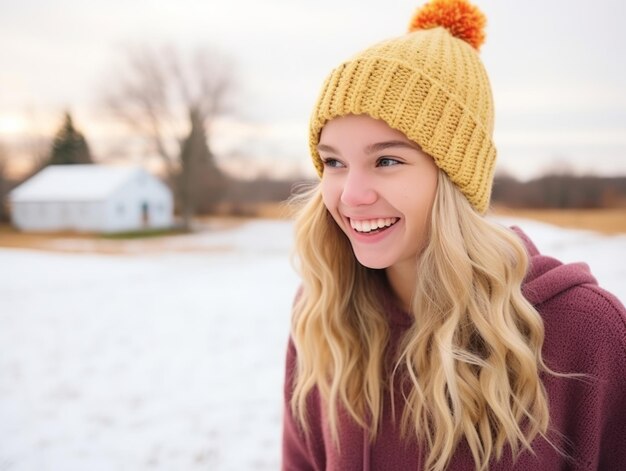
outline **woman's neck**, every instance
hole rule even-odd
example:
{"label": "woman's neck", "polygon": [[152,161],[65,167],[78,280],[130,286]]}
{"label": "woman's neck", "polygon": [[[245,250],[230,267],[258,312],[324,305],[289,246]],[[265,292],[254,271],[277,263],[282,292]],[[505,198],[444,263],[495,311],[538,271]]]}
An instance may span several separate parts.
{"label": "woman's neck", "polygon": [[415,262],[405,262],[403,263],[394,265],[385,269],[388,282],[393,293],[396,297],[402,309],[406,312],[410,312],[416,284],[417,272],[417,268]]}

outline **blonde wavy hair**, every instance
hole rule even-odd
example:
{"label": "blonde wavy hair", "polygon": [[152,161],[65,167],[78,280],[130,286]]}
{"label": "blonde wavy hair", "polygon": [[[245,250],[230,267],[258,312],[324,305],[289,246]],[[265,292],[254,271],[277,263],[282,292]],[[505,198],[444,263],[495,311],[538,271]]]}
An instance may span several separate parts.
{"label": "blonde wavy hair", "polygon": [[[338,438],[338,408],[343,407],[359,425],[367,429],[371,440],[375,439],[382,419],[384,394],[393,394],[395,378],[404,394],[405,401],[400,426],[404,437],[413,436],[427,446],[426,470],[444,470],[462,438],[466,440],[478,470],[486,470],[491,458],[500,459],[507,444],[516,458],[525,449],[532,452],[531,443],[538,435],[546,438],[549,422],[548,403],[539,372],[549,371],[542,358],[544,327],[539,314],[520,292],[528,265],[528,256],[522,243],[514,233],[485,219],[476,212],[444,173],[440,171],[436,196],[431,213],[427,245],[419,257],[417,284],[411,310],[413,321],[398,346],[389,344],[390,332],[380,298],[380,283],[385,281],[384,271],[366,268],[357,262],[347,238],[324,206],[319,185],[299,197],[300,207],[295,223],[297,264],[302,280],[302,292],[294,307],[292,336],[298,354],[291,406],[293,414],[307,432],[306,400],[313,388],[317,387],[325,405],[331,431],[336,445],[340,446]],[[391,347],[396,352],[392,371],[385,373],[385,356]]]}

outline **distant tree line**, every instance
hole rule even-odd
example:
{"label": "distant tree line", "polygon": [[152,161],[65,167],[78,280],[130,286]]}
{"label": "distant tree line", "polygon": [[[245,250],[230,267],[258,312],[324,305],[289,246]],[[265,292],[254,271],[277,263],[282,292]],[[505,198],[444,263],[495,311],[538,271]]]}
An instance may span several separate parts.
{"label": "distant tree line", "polygon": [[252,180],[241,180],[230,178],[220,199],[221,204],[217,207],[221,213],[226,213],[237,216],[253,216],[257,213],[255,208],[266,203],[278,203],[287,201],[291,196],[297,187],[302,184],[302,181],[296,180],[276,180],[268,178],[260,178]]}
{"label": "distant tree line", "polygon": [[548,175],[526,182],[521,182],[509,176],[497,176],[493,184],[492,203],[512,208],[555,208],[559,209],[578,208],[607,208],[626,207],[626,176],[618,177],[578,176],[560,174],[558,175]]}

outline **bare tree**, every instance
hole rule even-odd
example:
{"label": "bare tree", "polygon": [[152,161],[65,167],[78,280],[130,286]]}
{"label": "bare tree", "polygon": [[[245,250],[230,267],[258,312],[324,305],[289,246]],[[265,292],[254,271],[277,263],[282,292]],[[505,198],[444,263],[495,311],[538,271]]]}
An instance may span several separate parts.
{"label": "bare tree", "polygon": [[184,219],[184,226],[189,227],[196,203],[191,196],[201,193],[185,188],[199,179],[185,178],[200,169],[185,169],[186,165],[204,157],[190,158],[188,154],[195,149],[204,152],[201,146],[185,146],[185,141],[199,134],[192,129],[201,125],[206,143],[206,159],[211,160],[204,170],[220,173],[214,163],[214,156],[211,150],[211,122],[219,115],[226,111],[228,97],[233,85],[232,67],[227,59],[219,53],[210,49],[200,49],[190,56],[184,57],[172,47],[157,49],[141,47],[127,49],[124,63],[112,84],[104,94],[105,103],[112,112],[126,123],[131,130],[140,134],[150,145],[152,151],[160,157],[170,182],[174,186]]}

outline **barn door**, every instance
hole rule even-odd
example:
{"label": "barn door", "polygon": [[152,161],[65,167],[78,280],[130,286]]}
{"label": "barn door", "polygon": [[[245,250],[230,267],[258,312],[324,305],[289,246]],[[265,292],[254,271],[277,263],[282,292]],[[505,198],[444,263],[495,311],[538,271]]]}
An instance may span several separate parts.
{"label": "barn door", "polygon": [[142,225],[147,228],[150,224],[149,217],[149,206],[147,202],[143,202],[141,207],[142,221]]}

